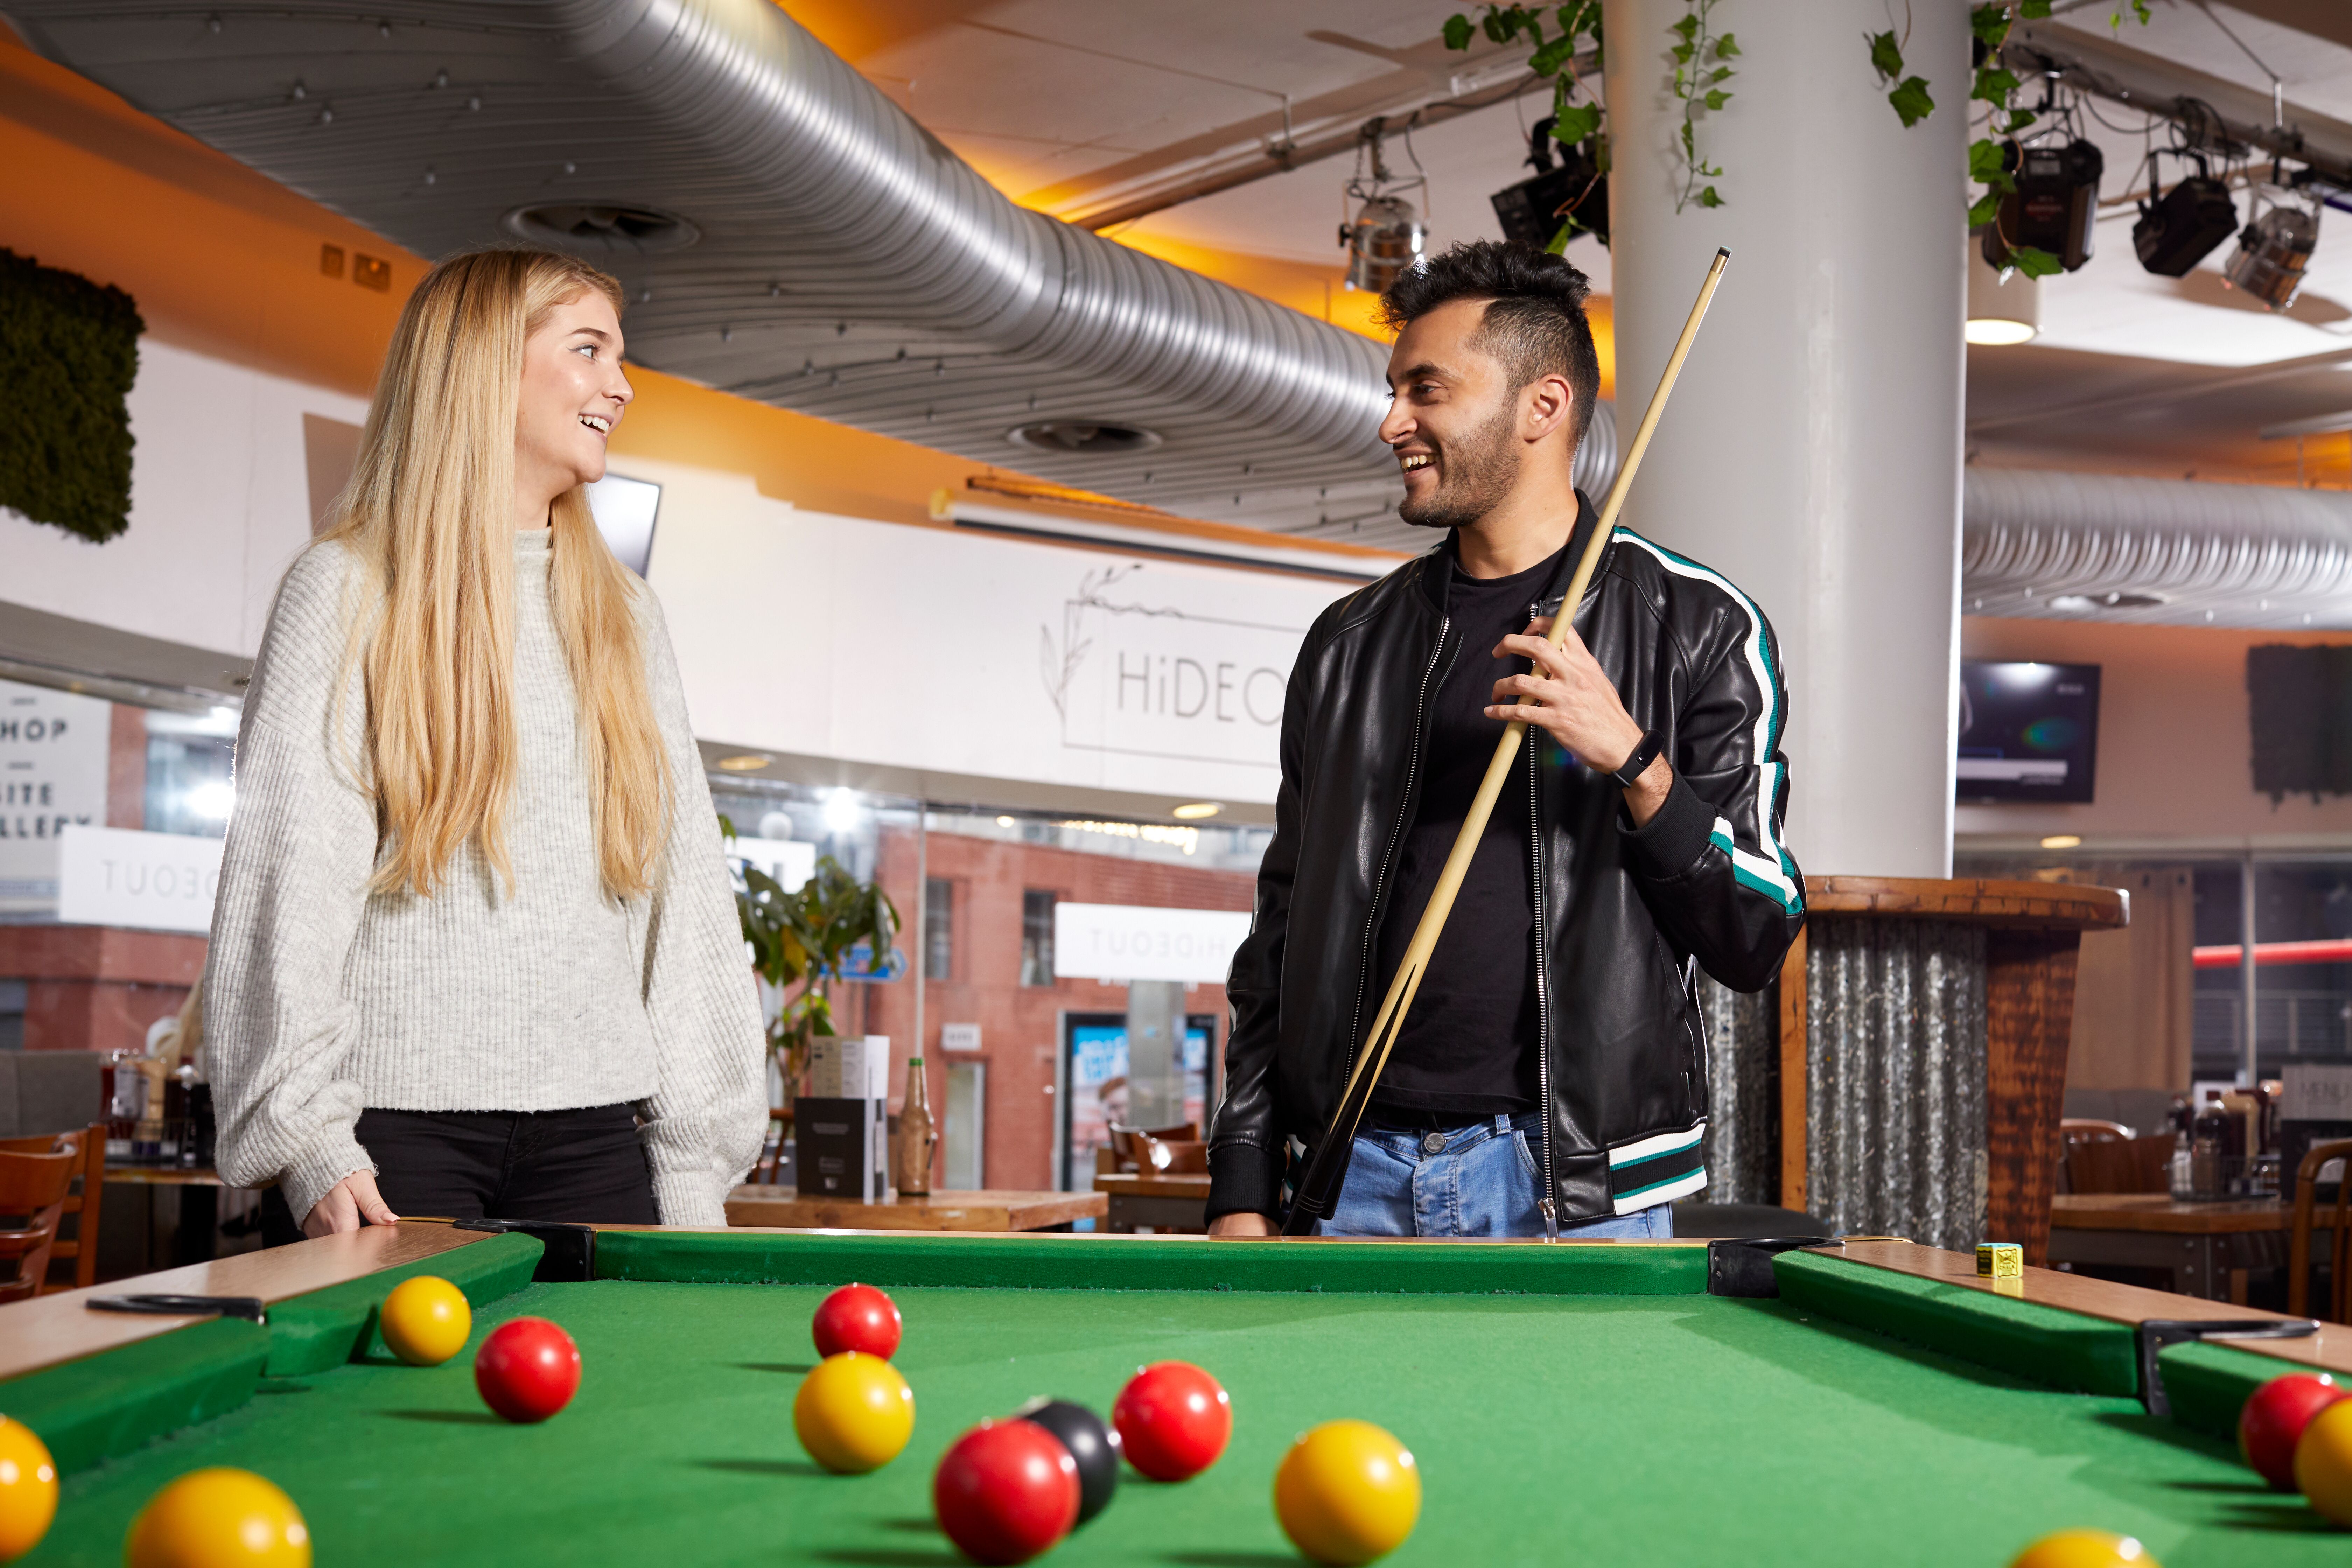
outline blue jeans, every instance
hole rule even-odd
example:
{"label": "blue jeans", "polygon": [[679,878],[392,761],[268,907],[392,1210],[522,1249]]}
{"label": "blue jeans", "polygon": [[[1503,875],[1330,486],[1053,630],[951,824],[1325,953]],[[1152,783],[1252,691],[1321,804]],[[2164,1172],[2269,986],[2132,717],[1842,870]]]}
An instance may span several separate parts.
{"label": "blue jeans", "polygon": [[[1444,1237],[1539,1237],[1545,1233],[1538,1204],[1542,1184],[1537,1145],[1541,1136],[1539,1116],[1532,1113],[1516,1118],[1499,1116],[1441,1132],[1378,1129],[1360,1130],[1354,1140],[1350,1165],[1332,1215],[1318,1225],[1318,1234]],[[1561,1226],[1562,1239],[1661,1239],[1672,1237],[1670,1207],[1661,1204],[1635,1213]]]}

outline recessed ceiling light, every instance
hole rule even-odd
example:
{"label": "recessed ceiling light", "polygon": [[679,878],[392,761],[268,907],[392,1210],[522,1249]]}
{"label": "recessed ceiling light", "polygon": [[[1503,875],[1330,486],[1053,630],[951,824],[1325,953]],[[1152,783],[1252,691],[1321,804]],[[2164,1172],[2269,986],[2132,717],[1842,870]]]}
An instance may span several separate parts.
{"label": "recessed ceiling light", "polygon": [[1221,804],[1213,802],[1196,802],[1175,805],[1171,815],[1181,820],[1196,820],[1213,817],[1220,814],[1223,809]]}
{"label": "recessed ceiling light", "polygon": [[1969,343],[1988,346],[2011,346],[2029,342],[2038,335],[2038,328],[2029,322],[1994,318],[1969,319],[1965,325],[1965,338]]}
{"label": "recessed ceiling light", "polygon": [[1009,827],[1015,825],[1015,818],[1008,815],[1000,815],[995,819],[996,825],[1002,827]]}
{"label": "recessed ceiling light", "polygon": [[715,766],[721,770],[735,773],[744,773],[760,771],[769,766],[772,759],[763,755],[745,753],[721,758],[716,762]]}
{"label": "recessed ceiling light", "polygon": [[2044,837],[2040,841],[2041,847],[2046,849],[2070,849],[2079,847],[2083,841],[2079,835],[2060,834]]}

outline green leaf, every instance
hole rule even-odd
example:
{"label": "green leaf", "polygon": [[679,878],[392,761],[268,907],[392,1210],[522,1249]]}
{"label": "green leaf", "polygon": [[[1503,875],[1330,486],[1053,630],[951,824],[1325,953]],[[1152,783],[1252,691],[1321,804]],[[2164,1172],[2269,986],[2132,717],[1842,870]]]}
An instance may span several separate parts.
{"label": "green leaf", "polygon": [[1869,52],[1872,67],[1883,79],[1892,81],[1899,79],[1904,69],[1904,63],[1895,35],[1891,30],[1869,37]]}
{"label": "green leaf", "polygon": [[2025,19],[2039,19],[2050,17],[2052,12],[2052,0],[2021,0],[2018,9],[2019,16]]}
{"label": "green leaf", "polygon": [[2010,263],[2027,277],[2038,279],[2056,275],[2063,269],[2058,256],[2032,247],[2014,247],[2009,250]]}
{"label": "green leaf", "polygon": [[1537,48],[1528,62],[1529,69],[1541,76],[1553,76],[1575,56],[1574,38],[1564,34]]}
{"label": "green leaf", "polygon": [[1686,43],[1695,36],[1699,25],[1698,18],[1694,15],[1686,15],[1670,26],[1669,31],[1680,36]]}
{"label": "green leaf", "polygon": [[1719,110],[1733,94],[1718,89],[1711,90],[1705,94],[1703,101],[1707,110]]}
{"label": "green leaf", "polygon": [[1717,67],[1705,79],[1710,82],[1718,82],[1730,79],[1735,73],[1730,67]]}
{"label": "green leaf", "polygon": [[1998,48],[2005,40],[2011,26],[2011,17],[2007,5],[1999,4],[1977,5],[1970,13],[1971,30],[1974,37],[1990,48]]}
{"label": "green leaf", "polygon": [[1995,191],[1987,194],[1972,205],[1969,211],[1967,221],[1969,228],[1975,229],[1993,222],[2003,196],[2000,192]]}
{"label": "green leaf", "polygon": [[1457,13],[1447,19],[1444,26],[1443,37],[1445,48],[1454,51],[1466,51],[1474,40],[1475,28],[1469,17]]}
{"label": "green leaf", "polygon": [[1703,207],[1713,208],[1726,205],[1713,185],[1709,184],[1700,191],[1696,198],[1697,204]]}
{"label": "green leaf", "polygon": [[1548,252],[1554,255],[1563,255],[1569,243],[1580,227],[1570,217],[1563,221],[1545,247]]}
{"label": "green leaf", "polygon": [[1716,56],[1719,59],[1726,59],[1737,57],[1741,53],[1732,35],[1727,32],[1717,41],[1715,47]]}
{"label": "green leaf", "polygon": [[1559,142],[1571,145],[1583,142],[1598,132],[1602,117],[1602,110],[1597,105],[1584,105],[1570,108],[1555,115],[1554,137]]}
{"label": "green leaf", "polygon": [[2004,143],[1981,137],[1971,143],[1969,150],[1969,175],[1973,182],[1985,183],[2004,173],[2002,166]]}
{"label": "green leaf", "polygon": [[1913,76],[1904,79],[1888,96],[1888,100],[1906,128],[1912,127],[1933,113],[1935,104],[1927,90],[1927,84],[1924,78]]}
{"label": "green leaf", "polygon": [[2007,132],[2012,133],[2032,123],[2037,117],[2033,111],[2021,109],[2010,110],[2005,129]]}
{"label": "green leaf", "polygon": [[2004,106],[2021,85],[2020,79],[2012,72],[2004,68],[1990,65],[1977,71],[1970,97],[1971,100],[1981,100],[1996,106]]}
{"label": "green leaf", "polygon": [[[1678,63],[1686,64],[1691,61],[1694,51],[1693,47],[1687,44],[1673,46],[1669,53]],[[1676,74],[1678,80],[1682,73],[1678,70]]]}

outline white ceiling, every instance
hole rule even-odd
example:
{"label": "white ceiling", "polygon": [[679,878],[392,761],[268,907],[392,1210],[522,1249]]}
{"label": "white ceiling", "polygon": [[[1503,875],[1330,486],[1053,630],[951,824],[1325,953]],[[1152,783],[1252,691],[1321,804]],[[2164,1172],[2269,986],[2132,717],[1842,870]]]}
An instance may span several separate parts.
{"label": "white ceiling", "polygon": [[[1282,93],[1291,95],[1293,134],[1302,141],[1508,78],[1516,56],[1484,46],[1475,56],[1447,55],[1436,38],[1454,0],[1192,0],[1182,8],[1086,0],[863,0],[857,10],[877,41],[863,49],[825,23],[823,0],[786,1],[943,141],[1024,203],[1071,218],[1215,171],[1255,163],[1282,126]],[[1971,447],[1981,461],[2280,480],[2295,475],[2294,442],[2260,441],[2258,427],[2352,405],[2352,374],[2336,371],[2335,355],[2352,357],[2352,212],[2329,211],[2301,300],[2291,313],[2273,317],[2221,283],[2227,244],[2185,279],[2157,279],[2139,268],[2129,237],[2147,143],[2167,136],[2122,106],[2094,100],[2081,123],[2107,156],[2096,257],[2081,271],[2043,284],[2043,335],[2024,348],[1970,351]],[[2153,21],[2108,28],[2116,0],[2060,0],[2059,25],[2268,94],[2275,68],[2288,109],[2352,121],[2352,0],[2153,0]],[[1150,214],[1124,233],[1338,269],[1336,236],[1350,161],[1343,155]],[[1538,92],[1414,133],[1412,151],[1428,180],[1430,244],[1498,235],[1487,196],[1522,176],[1525,126],[1546,104]],[[1304,497],[1258,521],[1297,527],[1340,498]],[[1570,253],[1608,291],[1608,253],[1587,238]],[[2341,456],[2330,482],[2352,482]],[[1392,141],[1392,167],[1412,163]],[[2230,377],[2261,376],[2252,394]]]}

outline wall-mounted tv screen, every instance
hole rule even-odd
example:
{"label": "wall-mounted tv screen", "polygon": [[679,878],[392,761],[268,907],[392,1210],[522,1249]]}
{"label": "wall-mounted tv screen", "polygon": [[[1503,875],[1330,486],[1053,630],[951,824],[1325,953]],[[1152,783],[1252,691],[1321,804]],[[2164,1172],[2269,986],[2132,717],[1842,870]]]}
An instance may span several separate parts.
{"label": "wall-mounted tv screen", "polygon": [[609,473],[587,488],[592,512],[606,542],[623,564],[641,577],[646,574],[661,491],[661,485]]}
{"label": "wall-mounted tv screen", "polygon": [[2100,666],[1963,659],[1961,665],[1956,795],[1962,802],[2012,802],[2090,803],[2094,796]]}

